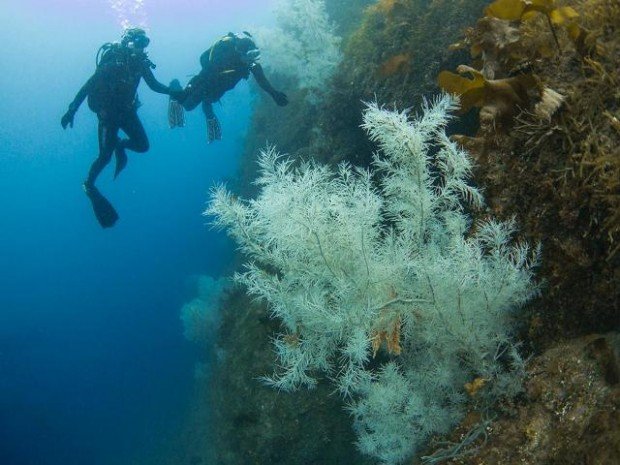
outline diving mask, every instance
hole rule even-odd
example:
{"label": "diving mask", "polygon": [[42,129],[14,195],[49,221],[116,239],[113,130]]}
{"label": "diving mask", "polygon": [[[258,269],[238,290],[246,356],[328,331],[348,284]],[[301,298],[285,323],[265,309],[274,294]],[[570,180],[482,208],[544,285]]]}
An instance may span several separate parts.
{"label": "diving mask", "polygon": [[150,39],[146,36],[146,32],[140,28],[130,28],[125,31],[121,40],[121,43],[125,46],[131,49],[143,49],[147,47],[150,43]]}

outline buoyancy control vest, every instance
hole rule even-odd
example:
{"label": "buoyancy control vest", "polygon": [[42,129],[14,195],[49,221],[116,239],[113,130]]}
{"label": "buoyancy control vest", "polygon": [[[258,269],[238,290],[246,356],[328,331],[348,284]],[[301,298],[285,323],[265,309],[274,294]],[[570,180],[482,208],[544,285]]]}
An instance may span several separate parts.
{"label": "buoyancy control vest", "polygon": [[204,70],[209,69],[211,73],[216,73],[220,75],[232,74],[247,79],[249,75],[252,65],[244,62],[240,59],[239,51],[237,49],[238,43],[241,39],[234,33],[229,33],[217,41],[207,50],[201,55],[200,60],[201,66]]}
{"label": "buoyancy control vest", "polygon": [[116,43],[106,43],[101,46],[96,56],[96,68],[94,81],[88,96],[88,104],[92,111],[98,113],[104,110],[116,112],[137,108],[139,104],[136,91],[144,72],[145,67],[155,68],[154,64],[149,60],[147,54],[140,50],[133,50]]}

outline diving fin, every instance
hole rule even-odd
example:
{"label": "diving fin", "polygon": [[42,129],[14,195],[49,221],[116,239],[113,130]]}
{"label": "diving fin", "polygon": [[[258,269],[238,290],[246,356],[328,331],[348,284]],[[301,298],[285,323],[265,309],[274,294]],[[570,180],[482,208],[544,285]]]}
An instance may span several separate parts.
{"label": "diving fin", "polygon": [[169,127],[172,129],[176,127],[185,127],[185,119],[184,110],[182,106],[176,101],[170,99],[168,107],[168,117]]}
{"label": "diving fin", "polygon": [[94,213],[98,221],[102,228],[108,228],[114,226],[119,217],[116,211],[112,205],[100,192],[95,186],[87,187],[85,184],[84,189],[91,202]]}
{"label": "diving fin", "polygon": [[[168,121],[170,129],[177,127],[185,127],[185,115],[183,106],[176,100],[171,95],[169,99],[168,110]],[[170,84],[169,87],[172,92],[176,94],[182,93],[182,87],[180,83],[177,79],[173,79]]]}
{"label": "diving fin", "polygon": [[120,174],[127,165],[128,159],[125,149],[119,143],[115,150],[115,158],[116,162],[114,176],[114,180]]}

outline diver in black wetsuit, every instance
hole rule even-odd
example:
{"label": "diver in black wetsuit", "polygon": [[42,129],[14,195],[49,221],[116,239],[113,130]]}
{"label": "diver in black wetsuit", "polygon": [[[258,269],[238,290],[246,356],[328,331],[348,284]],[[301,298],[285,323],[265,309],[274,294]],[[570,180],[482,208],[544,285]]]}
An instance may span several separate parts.
{"label": "diver in black wetsuit", "polygon": [[267,79],[262,68],[258,62],[260,58],[260,53],[249,33],[239,34],[229,33],[218,41],[201,55],[200,60],[202,69],[199,74],[192,78],[183,92],[180,96],[172,96],[169,115],[171,128],[175,126],[174,120],[178,112],[174,106],[176,100],[187,110],[194,110],[201,102],[207,125],[207,142],[221,139],[221,130],[219,122],[212,108],[212,104],[217,101],[229,90],[233,89],[241,79],[248,79],[251,72],[261,88],[268,93],[279,106],[286,106],[288,102],[287,95],[274,89]]}
{"label": "diver in black wetsuit", "polygon": [[[136,92],[142,77],[152,90],[158,93],[176,96],[180,94],[157,81],[152,72],[155,67],[144,51],[150,41],[143,29],[131,27],[124,32],[120,43],[110,43],[103,45],[98,54],[97,68],[95,72],[80,90],[60,121],[63,128],[73,127],[75,113],[87,96],[90,109],[97,114],[98,120],[99,155],[91,166],[83,186],[86,193],[93,202],[93,207],[98,219],[103,227],[112,226],[118,217],[112,206],[101,195],[95,187],[95,181],[100,173],[110,161],[114,152],[116,158],[115,179],[127,164],[126,149],[141,153],[148,151],[149,143],[145,130],[137,114],[139,104]],[[120,129],[127,135],[128,139],[120,139],[118,135]]]}

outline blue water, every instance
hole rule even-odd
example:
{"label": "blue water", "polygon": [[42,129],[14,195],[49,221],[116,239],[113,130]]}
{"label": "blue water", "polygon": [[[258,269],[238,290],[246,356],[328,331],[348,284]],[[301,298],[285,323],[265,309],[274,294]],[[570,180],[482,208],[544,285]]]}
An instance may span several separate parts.
{"label": "blue water", "polygon": [[[192,296],[187,277],[197,274],[227,274],[233,248],[225,237],[209,229],[201,215],[211,184],[236,176],[244,133],[249,121],[251,93],[244,82],[216,108],[222,122],[224,142],[206,145],[203,116],[197,111],[188,115],[186,129],[170,131],[166,124],[167,97],[153,93],[143,83],[139,93],[143,105],[139,112],[150,138],[151,150],[146,154],[130,154],[128,169],[113,183],[111,166],[99,177],[98,186],[118,210],[121,219],[113,229],[101,230],[80,186],[97,151],[96,118],[84,104],[76,116],[74,129],[62,130],[59,121],[69,102],[93,71],[95,52],[103,42],[118,39],[119,28],[105,1],[74,16],[65,2],[52,2],[58,11],[31,2],[0,5],[0,85],[2,100],[0,111],[0,442],[0,465],[134,464],[174,436],[182,424],[193,381],[194,349],[183,339],[179,313],[182,303]],[[228,24],[208,24],[204,18],[175,19],[151,10],[149,20],[151,38],[150,57],[158,66],[154,74],[163,83],[176,76],[186,83],[187,75],[198,71],[197,57],[217,37],[242,25],[246,18],[231,17]]]}

